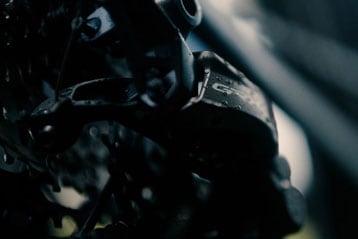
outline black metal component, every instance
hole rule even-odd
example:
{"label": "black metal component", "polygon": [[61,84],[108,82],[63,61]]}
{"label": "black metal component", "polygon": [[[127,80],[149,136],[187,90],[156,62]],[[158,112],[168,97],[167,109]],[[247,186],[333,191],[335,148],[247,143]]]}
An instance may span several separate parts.
{"label": "black metal component", "polygon": [[[91,18],[94,15],[100,18],[101,24],[106,24],[105,30],[99,29],[103,34],[99,33],[91,40],[95,40],[105,33],[110,36],[109,39],[98,39],[104,44],[110,44],[114,42],[119,42],[118,46],[121,52],[126,56],[131,72],[134,76],[135,82],[144,102],[151,106],[166,104],[172,107],[179,107],[191,97],[195,95],[195,87],[192,69],[193,59],[192,53],[185,42],[184,36],[181,28],[173,23],[170,13],[165,12],[165,10],[155,3],[150,1],[136,1],[106,1],[102,8],[98,9],[87,18]],[[161,78],[163,74],[167,74],[171,71],[175,72],[171,76],[171,86],[165,93],[162,100],[158,102],[151,96],[151,92],[147,92],[148,86],[153,78]],[[154,57],[166,62],[166,70],[153,76],[151,73],[154,69],[162,67],[161,65],[148,65],[147,60]],[[195,10],[194,16],[190,16],[191,20],[191,28],[198,24],[201,18],[201,12],[199,7],[196,2],[193,2]],[[188,3],[184,4],[179,2],[182,11]]]}
{"label": "black metal component", "polygon": [[[47,45],[39,56],[32,52],[30,59],[22,59],[20,53],[10,60],[5,59],[13,54],[0,42],[0,49],[6,48],[6,57],[0,56],[0,77],[1,91],[0,102],[3,112],[0,122],[0,153],[6,160],[0,163],[6,177],[9,172],[23,174],[37,182],[41,196],[55,194],[69,186],[88,197],[89,202],[76,210],[45,204],[44,217],[38,215],[44,211],[37,205],[33,214],[28,204],[23,210],[26,215],[37,215],[41,229],[48,218],[56,219],[56,226],[60,226],[61,218],[67,213],[75,219],[79,226],[72,238],[142,238],[148,236],[167,239],[206,238],[266,238],[279,238],[298,229],[304,219],[301,195],[289,183],[288,166],[277,157],[278,151],[277,132],[270,100],[262,90],[226,61],[213,52],[192,52],[185,41],[189,32],[201,22],[201,7],[196,0],[155,1],[149,0],[103,0],[50,2],[43,6],[29,0],[26,12],[36,9],[41,13],[31,26],[33,39],[41,40],[36,49],[42,49],[41,42]],[[18,112],[23,104],[13,105],[10,100],[13,90],[28,87],[22,82],[37,79],[35,86],[42,86],[35,94],[29,90],[27,99],[33,100],[24,110]],[[110,225],[98,230],[96,226],[105,214],[109,217]],[[99,183],[107,174],[111,176],[106,186],[100,188]],[[98,168],[104,171],[101,179],[96,173]],[[10,205],[19,214],[12,201],[3,202]],[[67,33],[57,40],[56,32]],[[42,198],[34,196],[32,200],[41,202]],[[0,222],[9,218],[4,214]],[[28,218],[18,227],[29,222]]]}
{"label": "black metal component", "polygon": [[[168,228],[175,227],[171,224],[175,217],[186,217],[188,221],[182,221],[183,230],[187,233],[197,235],[213,228],[205,228],[205,224],[218,223],[216,218],[224,217],[221,211],[214,210],[213,215],[208,216],[204,211],[222,204],[227,196],[235,198],[237,202],[250,203],[250,208],[260,201],[263,192],[281,198],[270,202],[270,197],[262,204],[267,206],[276,203],[278,211],[282,211],[280,218],[286,222],[277,236],[296,230],[301,224],[303,216],[297,215],[291,204],[300,205],[302,201],[298,192],[292,187],[286,189],[276,185],[272,187],[270,183],[272,179],[266,175],[273,159],[277,154],[277,132],[270,102],[262,91],[228,63],[213,52],[202,52],[195,55],[196,84],[199,90],[198,96],[191,98],[179,111],[168,108],[152,108],[142,103],[133,79],[127,78],[118,79],[110,78],[84,82],[62,91],[58,101],[49,100],[37,108],[32,115],[32,122],[36,123],[36,128],[43,129],[50,125],[54,128],[60,128],[52,138],[47,138],[43,149],[53,151],[64,149],[58,146],[68,147],[76,137],[74,128],[68,129],[67,121],[72,120],[72,126],[79,127],[89,122],[103,120],[113,120],[153,140],[167,150],[170,154],[177,154],[181,156],[171,157],[171,162],[160,162],[161,174],[149,171],[149,177],[135,173],[134,179],[139,184],[135,190],[141,190],[147,179],[158,177],[165,182],[160,188],[159,201],[165,205],[182,197],[176,192],[172,192],[174,197],[167,195],[169,188],[187,181],[181,175],[188,171],[195,172],[214,183],[207,189],[213,192],[202,196],[200,200],[207,201],[198,212],[193,205],[199,202],[189,200],[189,208],[186,206],[166,216],[170,218]],[[273,232],[260,227],[263,220],[272,220],[264,217],[260,219],[260,210],[267,211],[259,206],[254,212],[253,218],[245,222],[244,216],[239,222],[248,224],[268,235]],[[227,190],[222,189],[227,181],[231,181],[252,193],[247,199],[240,199],[233,195],[231,189]],[[233,228],[219,224],[217,229],[224,238]],[[183,232],[168,231],[168,238],[185,238]],[[125,163],[124,167],[136,173],[139,164]],[[150,229],[137,227],[137,230],[153,234],[166,233]],[[248,185],[238,183],[251,175],[257,175]],[[153,216],[150,208],[145,210],[150,216],[140,223],[151,225],[147,220]],[[243,211],[240,205],[229,204],[233,211]],[[285,176],[285,182],[290,180],[282,169],[278,175]],[[42,135],[34,130],[33,134],[36,141]],[[191,190],[179,194],[190,198]],[[152,185],[155,189],[161,184],[157,182]],[[191,220],[195,221],[194,226],[188,226]],[[50,141],[56,148],[48,147]],[[231,221],[223,220],[231,226]],[[244,212],[245,216],[249,216],[249,212]],[[270,211],[269,215],[277,215]],[[158,218],[158,223],[164,223]],[[161,210],[168,210],[164,206]],[[155,168],[159,167],[150,163]],[[299,210],[304,209],[299,205]],[[197,188],[195,194],[199,193]]]}
{"label": "black metal component", "polygon": [[[45,142],[45,148],[50,144],[59,148],[66,143],[71,145],[72,139],[76,139],[75,129],[80,125],[93,121],[108,119],[116,120],[130,128],[137,131],[162,144],[169,145],[178,145],[181,149],[194,146],[198,142],[217,144],[217,137],[231,144],[231,135],[237,137],[245,137],[246,150],[250,150],[252,154],[256,153],[269,156],[273,156],[277,151],[277,134],[274,120],[269,101],[260,89],[245,78],[243,74],[234,69],[216,54],[205,52],[197,55],[196,65],[201,69],[196,78],[200,94],[196,97],[192,97],[182,109],[178,111],[169,108],[157,109],[149,107],[142,103],[136,90],[133,79],[102,79],[81,83],[65,90],[60,95],[59,101],[47,100],[34,111],[31,121],[35,123],[32,127],[32,132],[38,143]],[[48,138],[56,129],[59,134],[53,135],[52,140]],[[66,123],[72,121],[71,127]],[[70,134],[65,136],[61,134]]]}
{"label": "black metal component", "polygon": [[91,14],[86,18],[81,28],[81,39],[86,42],[93,41],[101,37],[112,30],[115,26],[115,24],[111,18],[111,17],[108,12],[104,7],[99,7]]}
{"label": "black metal component", "polygon": [[186,37],[192,29],[196,27],[200,24],[202,16],[202,12],[201,7],[197,0],[173,0],[175,1],[167,0],[160,0],[155,2],[161,7],[162,7],[167,15],[167,17],[171,19],[174,25],[178,27],[184,36]]}
{"label": "black metal component", "polygon": [[273,159],[270,175],[270,183],[267,194],[270,195],[266,207],[266,211],[264,224],[265,232],[272,237],[282,237],[285,235],[298,231],[305,221],[307,212],[304,198],[300,192],[290,183],[290,170],[287,160],[282,156],[278,156]]}

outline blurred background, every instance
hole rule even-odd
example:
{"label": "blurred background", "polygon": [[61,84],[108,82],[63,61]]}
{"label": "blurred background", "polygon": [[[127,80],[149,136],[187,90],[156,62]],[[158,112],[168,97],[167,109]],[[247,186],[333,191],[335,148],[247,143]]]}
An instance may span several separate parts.
{"label": "blurred background", "polygon": [[301,231],[287,238],[322,239],[355,238],[357,233],[358,197],[358,54],[358,2],[353,0],[315,0],[305,1],[283,0],[270,1],[266,0],[199,0],[203,10],[203,22],[189,37],[189,44],[193,50],[213,50],[239,69],[264,90],[273,100],[279,135],[280,152],[289,160],[292,172],[292,182],[305,196],[308,208],[308,219]]}

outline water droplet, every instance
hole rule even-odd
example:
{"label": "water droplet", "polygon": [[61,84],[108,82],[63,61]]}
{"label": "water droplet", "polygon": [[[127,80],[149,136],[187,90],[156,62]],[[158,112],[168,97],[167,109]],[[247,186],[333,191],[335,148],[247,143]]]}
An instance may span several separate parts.
{"label": "water droplet", "polygon": [[8,7],[10,7],[8,6],[12,4],[14,0],[9,0],[3,3]]}
{"label": "water droplet", "polygon": [[93,126],[89,128],[89,135],[94,138],[97,138],[99,133],[99,131],[97,127]]}
{"label": "water droplet", "polygon": [[6,153],[4,153],[3,156],[3,160],[6,164],[8,161],[8,157]]}
{"label": "water droplet", "polygon": [[125,139],[126,135],[126,132],[124,127],[119,127],[118,129],[118,133],[117,131],[119,139]]}
{"label": "water droplet", "polygon": [[242,109],[241,105],[236,105],[238,106],[235,106],[236,111],[237,110],[241,110]]}
{"label": "water droplet", "polygon": [[6,82],[10,82],[10,75],[8,67],[6,67],[5,80]]}
{"label": "water droplet", "polygon": [[6,164],[10,164],[9,165],[14,163],[14,158],[13,158],[10,156],[5,152],[3,154],[3,160]]}
{"label": "water droplet", "polygon": [[17,72],[20,80],[22,81],[23,79],[23,75],[22,70],[19,66],[18,64],[17,67]]}
{"label": "water droplet", "polygon": [[35,139],[34,138],[32,131],[30,129],[27,131],[29,136],[30,136],[31,139]]}
{"label": "water droplet", "polygon": [[142,195],[143,199],[147,200],[149,200],[147,201],[152,200],[153,196],[153,194],[152,190],[148,187],[144,187],[142,190]]}
{"label": "water droplet", "polygon": [[133,179],[134,181],[132,174],[131,176],[128,172],[124,172],[124,175],[128,181],[129,182],[133,182]]}
{"label": "water droplet", "polygon": [[45,127],[44,125],[43,132],[48,133],[53,131],[54,129],[55,128],[51,125],[46,125]]}
{"label": "water droplet", "polygon": [[132,200],[131,199],[130,204],[133,210],[134,209],[138,209],[138,206],[136,202]]}
{"label": "water droplet", "polygon": [[8,120],[8,112],[6,108],[4,106],[2,109],[3,118],[6,120]]}

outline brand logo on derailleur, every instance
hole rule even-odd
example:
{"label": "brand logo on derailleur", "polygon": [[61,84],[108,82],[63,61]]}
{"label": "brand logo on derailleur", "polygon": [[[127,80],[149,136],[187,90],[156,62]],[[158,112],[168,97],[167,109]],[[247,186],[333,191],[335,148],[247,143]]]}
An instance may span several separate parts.
{"label": "brand logo on derailleur", "polygon": [[220,83],[215,82],[217,83],[212,84],[212,88],[215,90],[228,95],[234,94],[240,96],[242,96],[242,93],[238,90],[236,89]]}

